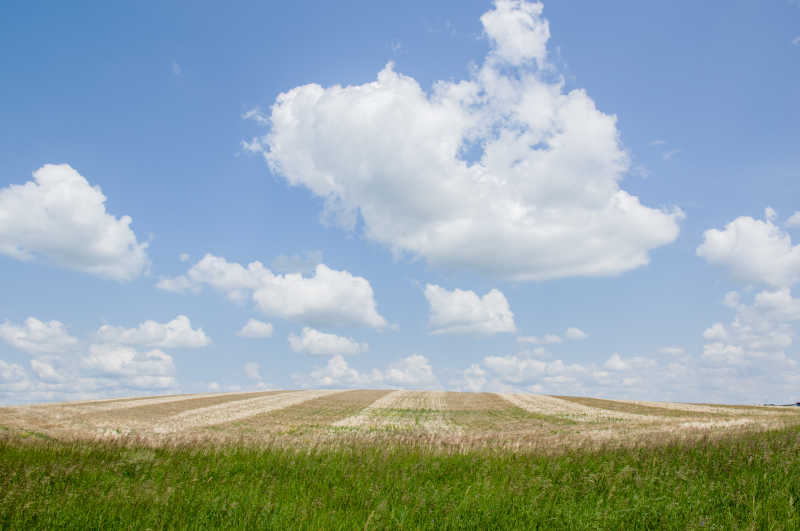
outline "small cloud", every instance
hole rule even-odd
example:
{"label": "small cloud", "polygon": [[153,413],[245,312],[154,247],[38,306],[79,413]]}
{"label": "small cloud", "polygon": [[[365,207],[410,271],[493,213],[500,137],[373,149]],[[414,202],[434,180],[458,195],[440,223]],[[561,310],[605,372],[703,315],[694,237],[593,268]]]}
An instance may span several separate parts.
{"label": "small cloud", "polygon": [[618,353],[614,353],[604,364],[604,368],[609,369],[615,371],[622,371],[630,369],[630,364],[621,358],[621,357]]}
{"label": "small cloud", "polygon": [[790,218],[789,217],[785,223],[786,226],[791,228],[800,227],[800,211],[796,211]]}
{"label": "small cloud", "polygon": [[664,160],[670,160],[682,150],[679,149],[675,149],[664,152],[662,156]]}
{"label": "small cloud", "polygon": [[261,125],[270,125],[270,120],[263,112],[260,108],[256,107],[246,112],[241,117],[246,120],[253,120],[257,123]]}
{"label": "small cloud", "polygon": [[552,359],[552,353],[542,346],[538,346],[530,350],[523,350],[518,354],[521,356],[525,356],[529,358],[544,360]]}
{"label": "small cloud", "polygon": [[569,327],[565,333],[565,337],[570,340],[583,340],[589,337],[584,331],[574,327]]}
{"label": "small cloud", "polygon": [[181,253],[179,256],[179,260],[184,263],[189,261],[190,259],[190,255],[187,253]]}
{"label": "small cloud", "polygon": [[176,76],[181,76],[182,74],[182,69],[181,67],[177,62],[173,60],[171,67],[173,75]]}
{"label": "small cloud", "polygon": [[563,339],[559,335],[555,334],[546,334],[542,337],[534,336],[521,336],[516,339],[520,343],[539,344],[546,345],[562,343]]}
{"label": "small cloud", "polygon": [[215,392],[220,390],[220,386],[218,382],[210,382],[207,387],[209,391],[213,391]]}
{"label": "small cloud", "polygon": [[516,332],[514,317],[506,298],[499,290],[493,289],[481,296],[470,290],[455,289],[450,291],[437,285],[427,284],[424,293],[430,308],[430,316],[429,321],[433,334],[470,333],[490,334]]}
{"label": "small cloud", "polygon": [[288,341],[291,349],[295,352],[300,352],[316,356],[354,355],[367,352],[369,348],[367,343],[362,342],[358,342],[351,338],[339,336],[334,334],[321,332],[309,327],[304,327],[300,336],[293,334],[289,334]]}
{"label": "small cloud", "polygon": [[649,145],[654,146],[658,146],[667,144],[665,140],[657,139],[650,142]]}
{"label": "small cloud", "polygon": [[202,348],[211,344],[211,340],[205,333],[202,328],[193,329],[189,318],[184,315],[178,315],[174,320],[164,323],[160,323],[150,320],[140,323],[137,328],[127,328],[107,324],[100,327],[95,334],[97,340],[103,343],[118,345],[136,345],[157,348]]}
{"label": "small cloud", "polygon": [[404,47],[401,41],[397,40],[393,40],[390,44],[390,47],[393,54],[398,54],[404,50]]}
{"label": "small cloud", "polygon": [[258,138],[254,138],[249,142],[243,139],[241,142],[241,146],[243,151],[250,153],[264,153],[265,149]]}
{"label": "small cloud", "polygon": [[274,329],[272,323],[267,323],[251,318],[236,334],[237,336],[247,338],[267,338],[272,336]]}

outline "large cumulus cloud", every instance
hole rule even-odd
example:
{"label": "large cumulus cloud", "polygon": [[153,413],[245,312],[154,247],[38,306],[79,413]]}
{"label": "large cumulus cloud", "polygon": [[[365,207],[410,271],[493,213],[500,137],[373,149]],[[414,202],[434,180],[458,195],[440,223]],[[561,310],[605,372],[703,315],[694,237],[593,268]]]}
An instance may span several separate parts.
{"label": "large cumulus cloud", "polygon": [[648,251],[671,242],[678,236],[681,210],[649,208],[619,186],[631,163],[619,137],[615,116],[602,113],[584,90],[566,91],[562,80],[547,62],[548,24],[541,16],[542,4],[500,0],[481,20],[492,48],[481,66],[465,81],[438,81],[428,93],[414,79],[395,71],[391,63],[378,73],[377,80],[362,85],[321,87],[318,83],[296,87],[278,96],[269,115],[247,113],[270,127],[268,134],[245,143],[245,148],[263,153],[272,170],[293,185],[305,187],[326,200],[325,217],[350,229],[361,219],[365,236],[388,246],[396,254],[421,257],[436,265],[465,268],[522,281],[578,276],[614,275],[648,264]]}
{"label": "large cumulus cloud", "polygon": [[90,185],[88,181],[68,164],[46,164],[33,173],[34,180],[0,189],[0,253],[21,260],[43,259],[60,266],[120,281],[132,280],[148,270],[150,262],[146,252],[147,243],[139,243],[130,226],[132,220],[129,216],[115,217],[107,212],[105,206],[106,198],[99,187]]}

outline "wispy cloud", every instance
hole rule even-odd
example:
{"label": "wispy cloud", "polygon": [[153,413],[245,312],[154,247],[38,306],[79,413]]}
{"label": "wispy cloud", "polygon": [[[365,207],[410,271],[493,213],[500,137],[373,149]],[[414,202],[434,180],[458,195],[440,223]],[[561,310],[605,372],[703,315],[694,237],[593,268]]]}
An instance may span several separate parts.
{"label": "wispy cloud", "polygon": [[666,141],[661,139],[657,139],[650,142],[649,145],[654,146],[666,145]]}
{"label": "wispy cloud", "polygon": [[663,153],[662,156],[664,160],[669,160],[671,159],[681,151],[680,149],[673,149]]}
{"label": "wispy cloud", "polygon": [[182,74],[182,69],[180,65],[175,61],[173,60],[171,67],[172,72],[174,76],[181,76]]}

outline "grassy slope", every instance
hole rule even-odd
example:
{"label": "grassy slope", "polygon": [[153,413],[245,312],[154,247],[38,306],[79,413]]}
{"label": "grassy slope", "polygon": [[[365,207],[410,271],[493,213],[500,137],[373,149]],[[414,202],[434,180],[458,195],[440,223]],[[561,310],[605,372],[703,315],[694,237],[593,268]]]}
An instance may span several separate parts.
{"label": "grassy slope", "polygon": [[159,449],[109,444],[65,443],[7,437],[0,441],[0,529],[40,527],[95,528],[231,527],[254,528],[383,528],[387,527],[476,528],[564,527],[569,528],[800,528],[800,428],[786,430],[741,436],[733,440],[651,448],[568,453],[556,456],[474,453],[448,456],[411,448],[387,450],[359,448],[297,452],[236,447]]}

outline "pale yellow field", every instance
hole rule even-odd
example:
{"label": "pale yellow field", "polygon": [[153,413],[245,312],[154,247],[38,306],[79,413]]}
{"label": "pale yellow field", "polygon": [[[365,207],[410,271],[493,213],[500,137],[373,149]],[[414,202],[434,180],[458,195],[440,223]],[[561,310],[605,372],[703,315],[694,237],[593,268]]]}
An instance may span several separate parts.
{"label": "pale yellow field", "polygon": [[435,391],[341,390],[304,390],[149,397],[0,408],[0,434],[27,433],[65,439],[111,439],[134,440],[148,444],[235,443],[312,447],[356,443],[379,444],[421,444],[433,447],[463,449],[486,448],[530,450],[551,450],[621,445],[659,444],[682,440],[723,437],[729,434],[772,429],[800,424],[800,408],[642,402],[525,394],[463,393]]}

